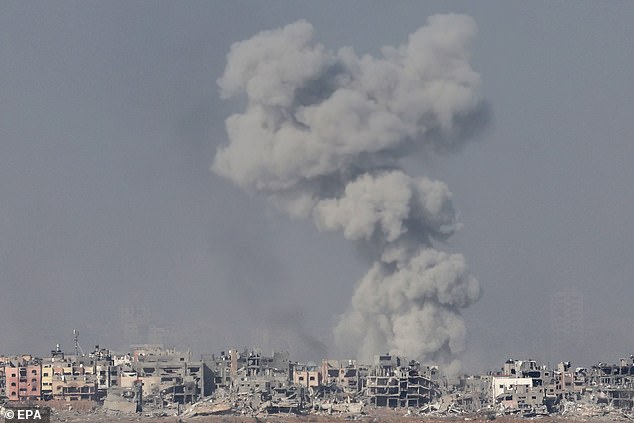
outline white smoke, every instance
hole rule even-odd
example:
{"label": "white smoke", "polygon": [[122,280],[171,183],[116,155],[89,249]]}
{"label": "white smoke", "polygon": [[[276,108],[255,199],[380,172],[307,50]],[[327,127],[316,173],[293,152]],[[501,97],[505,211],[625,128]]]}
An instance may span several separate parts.
{"label": "white smoke", "polygon": [[478,282],[467,273],[463,256],[434,250],[434,240],[444,240],[460,228],[447,186],[442,182],[407,175],[401,168],[399,160],[415,151],[444,152],[456,149],[482,123],[484,105],[480,95],[480,77],[469,65],[468,45],[477,30],[471,17],[456,15],[431,16],[426,25],[411,35],[406,45],[382,48],[382,57],[358,56],[350,47],[333,52],[312,40],[313,27],[303,20],[276,30],[263,32],[231,47],[225,72],[218,81],[223,98],[246,94],[247,106],[244,113],[232,115],[225,121],[230,143],[217,151],[212,170],[248,190],[264,193],[274,204],[294,217],[312,217],[320,230],[341,230],[347,239],[366,245],[374,264],[357,287],[351,305],[334,330],[337,343],[344,349],[354,348],[361,359],[388,350],[419,359],[449,363],[465,349],[465,325],[459,310],[480,298]]}

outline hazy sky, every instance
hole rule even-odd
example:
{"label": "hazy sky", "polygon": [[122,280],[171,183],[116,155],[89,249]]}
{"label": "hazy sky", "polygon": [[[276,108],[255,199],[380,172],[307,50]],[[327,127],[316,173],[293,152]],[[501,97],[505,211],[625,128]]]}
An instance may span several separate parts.
{"label": "hazy sky", "polygon": [[[311,359],[332,353],[332,328],[348,305],[356,282],[363,276],[368,265],[338,233],[318,233],[310,222],[288,220],[257,195],[249,195],[209,170],[217,147],[228,143],[223,120],[243,107],[240,100],[220,100],[216,80],[222,75],[230,44],[303,18],[314,24],[315,38],[331,50],[350,45],[359,53],[377,54],[383,45],[400,45],[433,14],[455,12],[473,16],[480,30],[473,43],[471,64],[483,79],[482,93],[492,110],[492,120],[484,137],[457,154],[428,162],[411,159],[408,169],[447,182],[464,226],[443,248],[463,254],[483,289],[483,297],[464,312],[468,329],[468,347],[463,360],[467,369],[496,368],[507,358],[570,359],[579,364],[613,360],[634,353],[634,313],[630,299],[634,293],[634,76],[634,2],[625,1],[597,2],[370,2],[366,1],[53,2],[0,2],[0,278],[0,353],[45,352],[58,343],[70,351],[73,327],[80,329],[84,350],[97,343],[122,350],[131,340],[125,330],[125,312],[135,312],[139,342],[163,340],[201,351],[218,351],[232,345],[279,343]],[[587,340],[582,348],[568,348],[566,357],[552,357],[556,342],[551,335],[550,295],[566,288],[573,288],[584,297],[583,330]]]}

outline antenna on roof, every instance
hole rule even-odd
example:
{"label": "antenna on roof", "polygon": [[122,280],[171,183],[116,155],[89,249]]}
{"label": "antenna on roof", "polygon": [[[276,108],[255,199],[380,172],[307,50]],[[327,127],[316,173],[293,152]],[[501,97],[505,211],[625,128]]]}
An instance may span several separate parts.
{"label": "antenna on roof", "polygon": [[75,354],[76,360],[79,356],[79,352],[81,351],[81,354],[84,355],[84,353],[78,341],[79,334],[79,330],[77,329],[73,329],[74,340]]}

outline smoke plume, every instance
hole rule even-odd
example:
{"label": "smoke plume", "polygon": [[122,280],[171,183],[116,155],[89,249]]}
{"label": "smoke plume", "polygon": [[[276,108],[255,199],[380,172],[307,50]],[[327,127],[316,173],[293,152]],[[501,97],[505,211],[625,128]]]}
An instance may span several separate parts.
{"label": "smoke plume", "polygon": [[479,282],[468,274],[463,256],[436,250],[435,244],[448,238],[460,227],[448,188],[443,182],[407,175],[401,166],[401,158],[418,152],[429,155],[454,151],[482,125],[485,107],[480,94],[480,77],[470,66],[468,47],[478,28],[470,17],[458,15],[434,15],[401,46],[382,48],[382,57],[360,56],[347,46],[334,53],[313,40],[313,27],[303,20],[276,30],[261,32],[250,39],[231,45],[224,74],[218,81],[223,98],[246,94],[246,111],[231,116],[225,121],[230,143],[218,149],[212,169],[250,192],[259,192],[292,217],[311,217],[320,230],[341,231],[345,238],[362,245],[374,263],[359,283],[350,305],[333,331],[339,348],[366,359],[379,352],[392,351],[413,358],[450,364],[465,348],[465,324],[459,310],[480,298]]}

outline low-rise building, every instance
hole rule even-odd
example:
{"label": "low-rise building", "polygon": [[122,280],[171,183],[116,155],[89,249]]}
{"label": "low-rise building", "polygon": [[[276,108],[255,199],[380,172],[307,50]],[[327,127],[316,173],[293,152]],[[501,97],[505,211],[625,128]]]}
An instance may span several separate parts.
{"label": "low-rise building", "polygon": [[315,388],[321,385],[322,379],[321,374],[317,365],[311,361],[307,363],[296,363],[292,366],[293,384],[307,388],[311,387]]}
{"label": "low-rise building", "polygon": [[17,360],[17,363],[12,362],[4,366],[5,394],[8,401],[24,401],[39,400],[41,397],[41,364],[38,360],[28,356],[27,360],[23,358]]}

